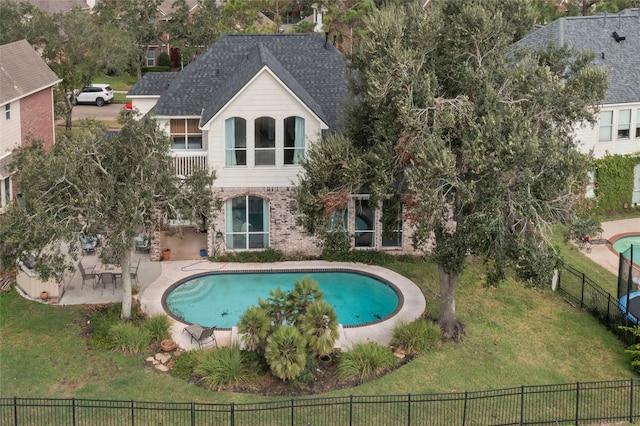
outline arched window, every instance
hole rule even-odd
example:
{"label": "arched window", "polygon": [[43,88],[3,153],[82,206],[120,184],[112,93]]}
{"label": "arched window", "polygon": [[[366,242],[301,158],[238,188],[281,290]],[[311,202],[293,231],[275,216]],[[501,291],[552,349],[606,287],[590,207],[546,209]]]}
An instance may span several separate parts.
{"label": "arched window", "polygon": [[269,245],[269,202],[261,198],[253,196],[241,196],[227,201],[225,206],[226,238],[226,244],[228,249],[240,250],[253,249],[266,249]]}
{"label": "arched window", "polygon": [[239,117],[233,117],[225,120],[225,162],[226,166],[245,166],[247,162],[246,124],[246,120]]}
{"label": "arched window", "polygon": [[268,165],[275,165],[275,119],[268,117],[260,117],[255,120],[255,166]]}
{"label": "arched window", "polygon": [[305,141],[305,122],[304,118],[295,116],[285,118],[284,123],[284,164],[300,164],[304,157]]}

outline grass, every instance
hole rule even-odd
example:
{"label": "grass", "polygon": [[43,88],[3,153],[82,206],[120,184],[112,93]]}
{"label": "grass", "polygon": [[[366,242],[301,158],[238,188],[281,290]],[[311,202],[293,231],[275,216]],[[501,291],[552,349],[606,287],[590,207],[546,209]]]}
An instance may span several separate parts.
{"label": "grass", "polygon": [[[618,339],[588,314],[572,307],[551,291],[528,288],[510,278],[496,288],[483,286],[483,271],[479,262],[470,261],[468,268],[459,278],[456,307],[459,318],[466,326],[466,337],[461,345],[448,344],[417,359],[390,374],[357,387],[328,393],[322,396],[424,393],[490,389],[517,386],[632,378],[629,357]],[[14,292],[0,294],[0,390],[1,396],[115,399],[122,400],[218,402],[253,402],[267,400],[260,396],[208,391],[144,365],[147,353],[127,357],[112,351],[89,347],[82,332],[84,308],[76,306],[52,306],[26,300]],[[427,299],[427,311],[437,317],[439,309],[437,269],[432,264],[423,262],[395,261],[385,266],[412,279],[423,291]],[[560,242],[560,246],[572,265],[592,276],[603,272],[583,255]]]}

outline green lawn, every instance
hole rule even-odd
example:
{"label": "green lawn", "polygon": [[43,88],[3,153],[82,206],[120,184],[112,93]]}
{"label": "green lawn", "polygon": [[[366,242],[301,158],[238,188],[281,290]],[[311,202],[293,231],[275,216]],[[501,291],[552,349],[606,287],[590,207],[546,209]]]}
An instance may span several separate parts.
{"label": "green lawn", "polygon": [[[354,388],[329,393],[323,395],[406,394],[475,390],[530,385],[629,378],[633,376],[623,344],[591,316],[572,307],[551,291],[527,288],[511,279],[495,288],[484,288],[481,264],[472,261],[459,281],[456,308],[459,318],[466,326],[466,335],[463,343],[458,345],[449,344],[406,365],[389,375]],[[236,402],[263,401],[261,396],[209,392],[143,365],[148,354],[135,357],[125,357],[116,353],[89,347],[81,333],[83,307],[53,306],[28,301],[13,292],[0,294],[0,396],[116,399],[158,401]],[[395,262],[386,266],[413,280],[423,291],[427,299],[427,309],[434,317],[439,313],[437,269],[428,263]],[[591,275],[603,274],[601,270],[569,245],[559,244],[571,263],[580,261],[576,267]]]}

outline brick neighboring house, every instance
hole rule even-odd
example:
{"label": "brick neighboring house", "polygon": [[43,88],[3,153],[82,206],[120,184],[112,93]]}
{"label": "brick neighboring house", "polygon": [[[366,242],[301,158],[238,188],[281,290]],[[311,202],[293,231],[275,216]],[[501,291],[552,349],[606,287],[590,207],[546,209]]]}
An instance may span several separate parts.
{"label": "brick neighboring house", "polygon": [[[310,146],[321,141],[323,134],[341,129],[343,106],[349,95],[345,75],[346,64],[342,54],[319,33],[304,34],[238,35],[223,36],[179,73],[148,73],[128,91],[134,107],[153,116],[173,138],[172,153],[177,174],[185,177],[196,167],[205,165],[217,173],[212,193],[223,200],[223,208],[209,231],[208,252],[276,249],[288,253],[302,252],[316,255],[320,250],[316,240],[296,225],[296,219],[290,208],[292,189],[303,170],[300,164]],[[411,252],[410,237],[401,224],[393,230],[395,238],[382,237],[379,206],[369,205],[366,195],[352,196],[346,213],[349,234],[353,235],[352,245],[357,248],[388,249],[398,253]]]}
{"label": "brick neighboring house", "polygon": [[[603,102],[600,106],[599,123],[595,126],[585,124],[576,130],[576,138],[581,142],[580,149],[584,152],[593,151],[596,158],[601,158],[607,154],[632,154],[640,152],[640,14],[639,9],[627,9],[616,14],[601,14],[590,16],[582,16],[561,18],[531,32],[517,42],[515,46],[545,47],[550,43],[591,50],[595,55],[595,63],[607,68],[609,72],[610,86]],[[634,167],[634,189],[631,199],[633,205],[640,205],[640,163]],[[596,179],[595,173],[591,175],[592,179]]]}
{"label": "brick neighboring house", "polygon": [[17,191],[8,168],[14,149],[27,145],[29,136],[41,140],[47,149],[55,143],[55,132],[53,94],[53,87],[61,81],[26,40],[22,40],[0,46],[0,110],[2,114],[0,118],[0,212],[2,212],[8,203],[16,197]]}

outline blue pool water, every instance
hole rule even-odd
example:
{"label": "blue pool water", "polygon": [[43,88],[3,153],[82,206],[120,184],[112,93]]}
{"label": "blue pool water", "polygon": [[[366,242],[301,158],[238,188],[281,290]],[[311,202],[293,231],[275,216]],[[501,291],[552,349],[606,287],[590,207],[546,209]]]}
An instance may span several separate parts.
{"label": "blue pool water", "polygon": [[318,283],[324,299],[334,307],[340,324],[344,326],[355,326],[379,321],[395,312],[399,304],[399,297],[395,290],[388,284],[370,276],[353,272],[337,271],[303,271],[299,272],[220,273],[207,274],[190,278],[180,282],[168,289],[163,298],[165,309],[173,316],[186,322],[221,328],[230,328],[238,323],[241,315],[252,305],[257,305],[258,298],[267,299],[270,291],[279,287],[286,292],[292,290],[296,281],[301,281],[307,274]]}
{"label": "blue pool water", "polygon": [[[612,245],[615,251],[619,253],[623,253],[630,248],[632,244],[634,247],[633,260],[635,261],[640,258],[640,235],[628,236],[617,239]],[[628,253],[624,256],[628,258],[632,255]]]}

